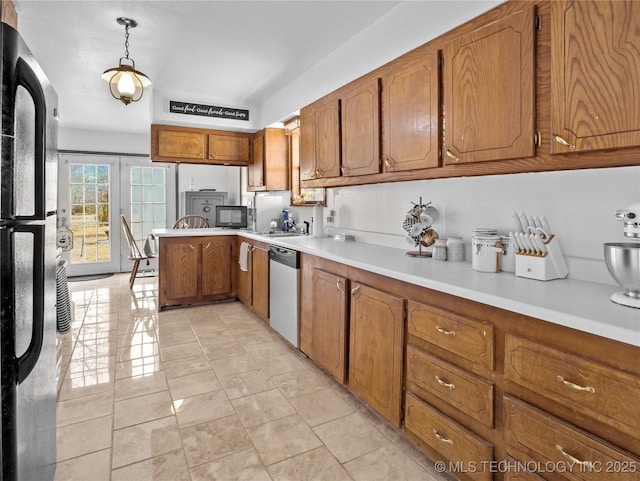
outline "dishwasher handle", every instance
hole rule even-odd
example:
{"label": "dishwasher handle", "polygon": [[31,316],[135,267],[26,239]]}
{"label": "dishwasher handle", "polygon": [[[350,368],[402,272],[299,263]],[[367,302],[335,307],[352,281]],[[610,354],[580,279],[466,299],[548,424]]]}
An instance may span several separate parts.
{"label": "dishwasher handle", "polygon": [[271,245],[269,251],[269,258],[271,262],[276,262],[296,269],[300,269],[300,253],[297,251],[279,246]]}

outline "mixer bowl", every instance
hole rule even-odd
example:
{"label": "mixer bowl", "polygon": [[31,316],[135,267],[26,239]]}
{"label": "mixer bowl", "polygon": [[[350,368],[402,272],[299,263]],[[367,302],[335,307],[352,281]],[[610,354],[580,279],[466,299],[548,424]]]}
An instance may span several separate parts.
{"label": "mixer bowl", "polygon": [[612,277],[623,287],[627,290],[626,295],[636,298],[640,298],[640,243],[604,243],[604,256],[607,267]]}

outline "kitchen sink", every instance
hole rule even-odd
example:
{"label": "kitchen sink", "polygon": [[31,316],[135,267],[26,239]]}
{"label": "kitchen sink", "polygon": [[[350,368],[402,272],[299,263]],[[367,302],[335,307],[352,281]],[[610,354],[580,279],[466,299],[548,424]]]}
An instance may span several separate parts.
{"label": "kitchen sink", "polygon": [[297,237],[305,235],[297,232],[286,232],[282,231],[284,232],[263,233],[260,234],[263,235],[267,237],[277,238],[288,237]]}

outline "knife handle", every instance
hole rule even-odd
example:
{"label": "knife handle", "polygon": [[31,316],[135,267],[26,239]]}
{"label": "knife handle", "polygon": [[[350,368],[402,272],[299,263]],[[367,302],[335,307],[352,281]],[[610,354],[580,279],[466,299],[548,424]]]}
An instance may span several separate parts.
{"label": "knife handle", "polygon": [[550,236],[552,235],[552,230],[551,232],[550,226],[545,216],[541,216],[540,219],[540,221],[545,232]]}

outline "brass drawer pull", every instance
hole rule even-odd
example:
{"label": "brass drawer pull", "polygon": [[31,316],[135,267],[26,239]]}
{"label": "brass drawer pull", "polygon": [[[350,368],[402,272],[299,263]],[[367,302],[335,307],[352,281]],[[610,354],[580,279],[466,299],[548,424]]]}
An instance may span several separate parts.
{"label": "brass drawer pull", "polygon": [[573,456],[565,451],[561,445],[556,444],[555,446],[558,451],[568,460],[572,463],[582,466],[591,466],[593,462],[587,461],[582,461]]}
{"label": "brass drawer pull", "polygon": [[571,150],[575,150],[576,146],[570,143],[563,138],[556,134],[554,137],[555,140],[562,145],[567,147]]}
{"label": "brass drawer pull", "polygon": [[442,386],[451,390],[455,389],[455,384],[451,383],[448,383],[440,378],[440,377],[436,375],[435,378],[436,381]]}
{"label": "brass drawer pull", "polygon": [[451,331],[444,329],[439,326],[436,326],[436,330],[441,333],[445,335],[451,336],[455,336],[456,335],[455,331]]}
{"label": "brass drawer pull", "polygon": [[440,441],[447,444],[453,445],[453,440],[450,439],[445,437],[438,433],[439,432],[435,429],[433,429],[433,432],[436,438]]}
{"label": "brass drawer pull", "polygon": [[588,392],[594,394],[595,394],[595,388],[594,388],[590,386],[581,386],[565,379],[562,376],[558,375],[557,380],[562,382],[565,385],[575,390]]}
{"label": "brass drawer pull", "polygon": [[344,290],[341,288],[340,283],[340,279],[337,279],[336,284],[336,286],[338,290],[340,293],[344,293]]}
{"label": "brass drawer pull", "polygon": [[356,285],[351,291],[352,296],[353,295],[360,289],[360,285]]}
{"label": "brass drawer pull", "polygon": [[389,158],[385,158],[384,161],[385,166],[390,170],[392,170],[394,169],[394,165],[393,164],[390,160]]}
{"label": "brass drawer pull", "polygon": [[455,161],[459,161],[459,157],[452,153],[450,150],[446,149],[446,154],[447,156]]}

